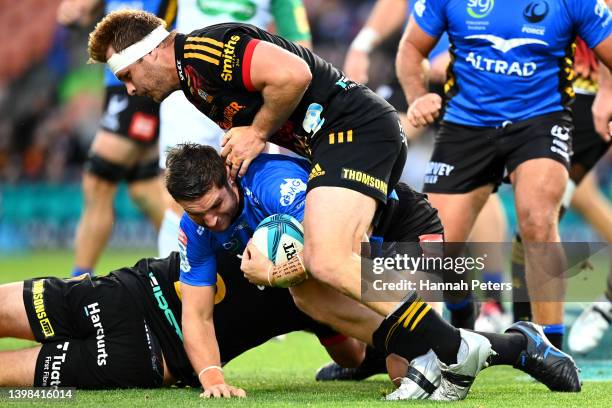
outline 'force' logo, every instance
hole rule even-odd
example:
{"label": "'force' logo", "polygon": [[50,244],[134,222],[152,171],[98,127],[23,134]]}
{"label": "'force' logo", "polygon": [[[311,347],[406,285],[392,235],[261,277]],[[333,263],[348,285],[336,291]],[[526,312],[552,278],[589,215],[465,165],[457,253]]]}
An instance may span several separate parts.
{"label": "'force' logo", "polygon": [[545,1],[535,1],[528,4],[524,10],[523,13],[524,18],[529,22],[534,24],[541,22],[545,18],[549,11],[549,4]]}
{"label": "'force' logo", "polygon": [[34,309],[36,316],[39,321],[41,328],[45,338],[53,337],[55,333],[53,328],[47,315],[44,302],[44,280],[35,280],[32,285],[32,296]]}
{"label": "'force' logo", "polygon": [[107,363],[107,359],[108,355],[105,348],[105,333],[104,328],[101,321],[100,314],[100,310],[98,302],[95,302],[84,307],[85,315],[90,318],[96,331],[97,360],[98,366],[105,366]]}

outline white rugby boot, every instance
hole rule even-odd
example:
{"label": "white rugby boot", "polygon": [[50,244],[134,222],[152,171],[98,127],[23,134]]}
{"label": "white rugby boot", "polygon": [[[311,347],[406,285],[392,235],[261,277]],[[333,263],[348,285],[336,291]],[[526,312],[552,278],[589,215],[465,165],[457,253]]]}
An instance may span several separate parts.
{"label": "white rugby boot", "polygon": [[386,400],[428,399],[440,384],[441,378],[441,374],[436,355],[431,349],[429,352],[421,356],[415,358],[411,361],[405,377],[401,379],[401,384],[397,389],[386,396]]}
{"label": "white rugby boot", "polygon": [[461,329],[460,328],[461,341],[457,357],[457,364],[447,365],[439,360],[438,363],[441,373],[441,381],[439,386],[429,399],[441,401],[450,401],[461,400],[465,398],[474,381],[476,376],[481,370],[489,365],[488,360],[490,356],[497,354],[492,348],[488,339],[479,334]]}

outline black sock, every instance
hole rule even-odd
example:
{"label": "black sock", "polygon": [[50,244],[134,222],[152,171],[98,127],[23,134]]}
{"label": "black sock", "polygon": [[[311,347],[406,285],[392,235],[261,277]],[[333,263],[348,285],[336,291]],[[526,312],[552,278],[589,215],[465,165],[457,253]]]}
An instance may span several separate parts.
{"label": "black sock", "polygon": [[373,334],[374,348],[399,355],[410,361],[414,358],[424,354],[430,349],[434,351],[439,359],[447,365],[456,363],[457,354],[461,340],[459,330],[447,323],[436,312],[431,310],[431,306],[426,303],[413,294],[385,319]]}
{"label": "black sock", "polygon": [[526,348],[526,340],[523,333],[513,332],[502,334],[483,332],[474,332],[485,337],[491,342],[492,349],[498,354],[490,357],[489,362],[491,366],[498,365],[514,365],[517,361],[521,352]]}
{"label": "black sock", "polygon": [[513,321],[531,321],[531,310],[525,275],[525,270],[524,251],[520,235],[516,234],[512,246],[512,259],[511,270],[513,286],[512,296],[513,300]]}
{"label": "black sock", "polygon": [[458,303],[445,302],[446,307],[449,309],[451,317],[451,325],[457,328],[472,329],[473,330],[476,318],[476,307],[470,293],[468,298]]}
{"label": "black sock", "polygon": [[543,325],[543,331],[546,336],[553,346],[554,346],[560,350],[562,350],[563,340],[564,339],[565,327],[563,324],[553,324],[549,325]]}

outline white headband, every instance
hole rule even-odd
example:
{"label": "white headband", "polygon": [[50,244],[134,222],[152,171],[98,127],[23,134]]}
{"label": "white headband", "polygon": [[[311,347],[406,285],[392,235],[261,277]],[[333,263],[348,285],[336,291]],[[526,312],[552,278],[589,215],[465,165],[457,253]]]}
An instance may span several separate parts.
{"label": "white headband", "polygon": [[121,51],[112,55],[107,61],[107,64],[111,70],[115,75],[121,70],[142,58],[156,48],[170,33],[162,26],[159,26],[141,40],[133,44]]}

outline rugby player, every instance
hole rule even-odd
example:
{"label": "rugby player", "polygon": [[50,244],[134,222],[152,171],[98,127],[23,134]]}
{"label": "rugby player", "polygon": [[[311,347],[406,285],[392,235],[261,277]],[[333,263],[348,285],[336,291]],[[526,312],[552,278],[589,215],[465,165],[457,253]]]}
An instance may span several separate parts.
{"label": "rugby player", "polygon": [[[176,251],[164,259],[142,259],[133,266],[116,270],[105,276],[92,278],[85,274],[72,279],[36,278],[0,286],[0,338],[11,337],[38,341],[41,345],[26,349],[0,352],[0,386],[74,387],[88,389],[143,387],[148,388],[177,383],[194,386],[200,386],[183,347],[181,292],[178,285],[180,256]],[[349,339],[314,321],[298,310],[288,291],[275,288],[259,288],[249,283],[240,275],[240,261],[228,253],[219,253],[216,259],[218,266],[214,311],[215,331],[220,347],[220,360],[223,365],[247,350],[257,346],[275,336],[297,330],[307,330],[315,333],[337,362],[343,365],[357,365],[363,356],[363,345],[353,339]],[[236,322],[242,322],[247,329],[240,329]]]}
{"label": "rugby player", "polygon": [[[602,139],[596,131],[591,109],[599,88],[598,79],[599,64],[593,51],[589,49],[582,39],[577,38],[574,68],[576,72],[574,83],[576,98],[571,107],[575,126],[573,137],[571,164],[569,171],[569,179],[559,215],[561,220],[570,204],[594,227],[607,242],[612,242],[612,212],[608,200],[598,191],[592,170],[601,157],[609,150],[610,142]],[[596,302],[588,307],[574,323],[568,337],[568,345],[571,352],[585,353],[595,348],[603,336],[612,319],[612,271],[608,276],[606,293]],[[524,291],[525,284],[523,252],[521,238],[517,233],[513,246],[512,268],[513,280],[517,285],[517,297],[521,299],[529,298]],[[514,320],[531,320],[530,303],[518,302],[514,306]],[[549,338],[560,337],[564,334],[565,326],[556,327],[556,333],[546,333]],[[548,328],[549,332],[553,332],[553,328]],[[557,341],[562,343],[562,337]],[[604,86],[604,98],[606,93]]]}
{"label": "rugby player", "polygon": [[[395,59],[400,38],[395,39],[395,33],[402,31],[416,1],[398,0],[377,0],[366,22],[351,44],[345,58],[343,71],[349,78],[367,85],[369,79],[370,53],[376,48],[382,49],[384,57],[391,61]],[[483,304],[480,315],[476,319],[476,309],[473,301],[468,297],[460,302],[446,304],[451,313],[451,323],[456,327],[501,332],[510,325],[510,316],[505,314],[500,299],[502,294],[498,291],[488,291],[487,296],[490,300]],[[491,194],[476,220],[470,238],[471,242],[503,242],[506,238],[507,230],[505,214],[502,204],[497,194]],[[429,54],[424,62],[427,67],[424,72],[428,80],[429,91],[442,95],[448,65],[450,61],[448,35],[443,35]],[[408,107],[404,93],[393,69],[385,82],[376,89],[377,93],[385,98],[398,112],[407,136],[410,140],[416,140],[425,132],[425,127],[415,128],[408,122],[406,114]],[[503,280],[502,254],[494,252],[489,246],[487,268],[482,275],[483,281],[499,282]]]}
{"label": "rugby player", "polygon": [[[184,300],[183,317],[186,347],[194,367],[202,366],[204,375],[209,367],[217,366],[216,344],[210,334],[213,306],[210,290],[216,279],[215,253],[226,250],[242,256],[242,270],[249,281],[256,284],[290,287],[292,294],[306,284],[316,296],[310,299],[309,313],[315,320],[327,323],[337,330],[376,347],[375,334],[387,331],[389,321],[349,298],[294,269],[282,276],[295,261],[275,266],[248,241],[261,220],[272,214],[288,214],[301,221],[304,216],[309,165],[305,160],[279,155],[262,154],[255,159],[246,174],[236,182],[232,180],[223,160],[211,147],[186,144],[173,149],[168,155],[166,185],[168,190],[186,212],[181,222],[180,242],[181,254],[181,284]],[[546,383],[552,390],[579,391],[579,385],[571,359],[550,346],[537,331],[536,326],[520,323],[512,326],[505,335],[461,331],[463,339],[478,335],[488,338],[498,355],[487,360],[487,364],[512,364]],[[466,397],[462,390],[445,384],[436,360],[436,353],[442,354],[446,339],[429,335],[434,333],[438,335],[449,326],[422,301],[414,299],[415,306],[405,313],[403,326],[419,330],[422,319],[427,318],[427,333],[419,331],[418,341],[410,342],[410,348],[400,348],[398,354],[411,362],[411,370],[405,376],[397,393],[389,394],[390,399],[424,398],[433,393],[432,398],[451,400]],[[381,215],[381,219],[373,234],[388,242],[406,242],[441,241],[442,228],[435,211],[422,195],[399,183]],[[206,346],[194,353],[189,347],[188,325],[195,332],[200,325],[205,327],[197,338]],[[205,389],[223,380],[203,376],[201,380]],[[469,340],[462,341],[460,356],[468,354]],[[545,363],[537,369],[530,363],[537,360]],[[526,365],[521,365],[519,356],[525,356]],[[192,296],[191,303],[187,307],[187,295]],[[553,369],[551,357],[558,365]],[[566,373],[558,376],[560,367]],[[299,252],[292,260],[304,255]],[[478,360],[472,359],[471,364],[477,364]],[[428,352],[432,347],[437,353]]]}
{"label": "rugby player", "polygon": [[[379,302],[366,305],[387,318],[381,323],[377,315],[364,307],[362,311],[348,316],[338,316],[344,309],[325,310],[325,303],[313,301],[330,292],[328,297],[339,296],[334,289],[355,299],[360,298],[361,286],[359,275],[361,268],[360,242],[372,225],[378,202],[384,205],[403,167],[406,150],[405,140],[393,108],[366,88],[347,79],[335,68],[306,49],[252,26],[230,23],[211,26],[187,35],[166,32],[162,21],[149,13],[134,11],[119,11],[107,15],[90,35],[89,53],[92,60],[107,63],[132,94],[142,94],[161,102],[171,91],[182,89],[189,100],[221,126],[229,130],[225,137],[224,152],[234,189],[239,181],[233,180],[237,173],[244,175],[250,163],[264,147],[267,139],[298,151],[312,160],[303,222],[305,230],[304,264],[295,256],[290,266],[294,276],[304,276],[307,270],[315,278],[291,289],[296,304],[310,316],[316,315],[342,333],[347,323],[356,333],[347,333],[388,353],[396,353],[409,361],[433,348],[443,375],[434,397],[447,400],[465,398],[472,382],[457,381],[457,375],[475,376],[486,364],[492,353],[490,339],[476,333],[458,330],[445,322],[413,293],[398,305]],[[218,351],[210,336],[211,282],[207,277],[198,287],[183,282],[185,346],[205,388],[228,395],[237,390],[228,387],[218,367]],[[230,225],[232,218],[226,211],[235,197],[214,208],[210,225],[220,231]],[[575,369],[565,370],[570,378],[560,379],[564,388],[578,390]],[[203,217],[213,203],[205,202],[201,191],[191,192],[200,199],[195,209]],[[218,194],[229,194],[227,185],[223,190],[217,187],[207,198],[219,199]],[[412,325],[400,322],[419,311]],[[574,365],[565,355],[559,355],[566,367]],[[369,324],[354,324],[369,316]]]}
{"label": "rugby player", "polygon": [[[75,244],[75,261],[72,275],[91,274],[112,232],[114,213],[113,204],[118,185],[122,181],[127,182],[129,194],[134,202],[151,221],[157,231],[160,227],[164,211],[162,200],[163,189],[159,175],[157,144],[159,129],[159,104],[140,96],[129,96],[119,80],[107,68],[104,75],[106,88],[105,109],[85,164],[82,183],[84,202],[84,209],[76,231]],[[101,0],[65,0],[59,5],[57,17],[61,25],[88,25]],[[137,3],[162,18],[168,26],[172,24],[176,15],[176,2],[163,0],[145,0]],[[109,13],[117,9],[135,6],[134,1],[104,1],[104,12]]]}
{"label": "rugby player", "polygon": [[[571,150],[572,119],[567,106],[574,97],[572,63],[573,43],[577,33],[609,68],[612,64],[612,28],[610,11],[603,0],[572,1],[550,0],[539,3],[523,0],[516,2],[419,0],[415,4],[409,23],[401,42],[397,60],[398,75],[409,102],[408,119],[414,126],[423,126],[433,122],[440,114],[443,100],[437,95],[428,93],[421,75],[421,62],[445,30],[450,37],[452,62],[446,86],[445,111],[430,163],[424,189],[429,195],[433,206],[439,210],[448,241],[465,242],[468,237],[475,219],[490,194],[494,192],[507,174],[515,192],[515,203],[520,232],[524,242],[537,244],[525,246],[526,278],[531,294],[534,321],[545,326],[550,335],[563,323],[564,278],[564,255],[561,247],[553,244],[559,242],[558,215],[561,200],[567,184]],[[612,113],[609,98],[601,98],[594,108],[599,118],[598,132],[609,141],[607,123]],[[552,341],[560,347],[560,336],[552,336]]]}
{"label": "rugby player", "polygon": [[[275,1],[267,0],[253,0],[243,7],[237,6],[236,2],[204,2],[196,0],[179,0],[175,29],[181,32],[189,32],[198,28],[229,21],[251,24],[261,28],[273,27],[276,33],[286,39],[311,49],[311,40],[310,29],[302,1],[298,0]],[[181,90],[173,93],[160,104],[159,159],[160,168],[165,169],[166,151],[179,143],[190,142],[204,144],[220,149],[220,144],[223,132],[217,124],[197,110],[185,97]],[[172,251],[178,251],[177,237],[182,209],[164,190],[166,208],[158,237],[158,256],[165,257]]]}

